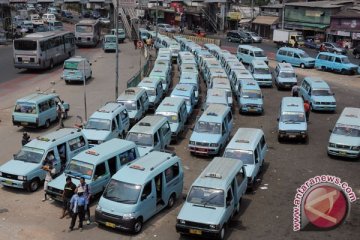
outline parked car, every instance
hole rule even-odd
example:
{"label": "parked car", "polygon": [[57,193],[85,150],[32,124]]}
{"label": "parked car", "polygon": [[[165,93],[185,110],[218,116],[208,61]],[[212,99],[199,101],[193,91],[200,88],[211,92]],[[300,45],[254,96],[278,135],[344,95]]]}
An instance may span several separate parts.
{"label": "parked car", "polygon": [[176,32],[176,29],[172,26],[169,24],[158,24],[158,27],[159,31],[174,33]]}
{"label": "parked car", "polygon": [[229,31],[227,34],[227,38],[229,42],[240,42],[240,44],[247,43],[251,43],[252,41],[252,39],[250,35],[244,32],[240,31]]}
{"label": "parked car", "polygon": [[261,43],[262,41],[262,37],[257,34],[258,33],[252,32],[246,32],[252,39],[253,43]]}
{"label": "parked car", "polygon": [[63,10],[61,14],[62,17],[67,18],[71,18],[72,20],[73,17],[72,13],[70,11],[64,10]]}
{"label": "parked car", "polygon": [[83,17],[86,18],[90,18],[91,14],[92,15],[91,11],[84,11],[82,14]]}
{"label": "parked car", "polygon": [[343,48],[336,43],[330,42],[324,42],[323,45],[324,46],[326,51],[328,52],[340,54],[346,55],[347,54],[347,50],[344,48]]}
{"label": "parked car", "polygon": [[93,11],[92,16],[93,19],[97,19],[101,17],[100,13],[97,11]]}
{"label": "parked car", "polygon": [[320,49],[320,45],[321,45],[320,41],[313,36],[308,36],[310,37],[306,37],[304,43],[305,47],[312,49],[320,50],[318,49]]}
{"label": "parked car", "polygon": [[32,22],[27,20],[26,20],[22,22],[21,27],[22,31],[29,33],[32,33],[34,31],[34,27]]}

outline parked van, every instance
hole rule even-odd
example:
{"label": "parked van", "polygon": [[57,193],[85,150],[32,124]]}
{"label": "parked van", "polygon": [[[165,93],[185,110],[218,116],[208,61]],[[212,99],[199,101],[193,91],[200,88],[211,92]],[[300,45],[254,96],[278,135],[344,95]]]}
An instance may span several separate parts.
{"label": "parked van", "polygon": [[273,87],[272,86],[272,75],[268,66],[264,61],[260,60],[254,60],[250,63],[249,68],[249,70],[252,74],[254,79],[258,82],[259,86]]}
{"label": "parked van", "polygon": [[278,128],[278,139],[280,143],[284,138],[291,139],[299,139],[306,143],[308,137],[306,115],[305,117],[304,104],[303,99],[298,97],[283,97],[282,99],[279,116],[278,121],[279,121]]}
{"label": "parked van", "polygon": [[328,154],[334,156],[338,156],[352,158],[360,158],[360,108],[345,107],[335,125],[334,129],[332,130],[327,149]]}
{"label": "parked van", "polygon": [[241,80],[245,79],[254,80],[253,76],[252,75],[248,70],[244,69],[245,70],[235,70],[233,71],[231,76],[230,77],[230,82],[234,93],[237,97],[239,95],[240,85]]}
{"label": "parked van", "polygon": [[233,102],[232,91],[229,79],[228,78],[224,78],[216,77],[212,79],[212,83],[211,88],[214,89],[222,89],[226,91],[227,99],[229,107],[231,107],[233,106]]}
{"label": "parked van", "polygon": [[116,45],[118,44],[116,40],[116,35],[105,35],[103,38],[103,43],[102,45],[104,52],[112,51],[116,52],[118,46]]}
{"label": "parked van", "polygon": [[[126,35],[124,29],[120,28],[119,27],[117,32],[118,36],[118,43],[123,43],[125,41]],[[116,29],[111,29],[111,35],[115,35],[116,37]]]}
{"label": "parked van", "polygon": [[254,128],[239,128],[225,149],[223,157],[227,158],[231,158],[241,160],[245,167],[246,171],[246,175],[248,179],[248,187],[253,188],[258,175],[262,169],[267,151],[268,147],[266,143],[264,134],[263,130]]}
{"label": "parked van", "polygon": [[149,99],[149,109],[155,110],[158,105],[161,101],[163,97],[164,93],[162,82],[159,78],[146,77],[138,84],[137,88],[138,87],[145,89]]}
{"label": "parked van", "polygon": [[308,101],[310,105],[311,110],[328,111],[336,111],[336,101],[334,95],[331,90],[328,84],[323,80],[321,78],[305,77],[301,84],[299,92],[299,96]]}
{"label": "parked van", "polygon": [[166,97],[161,103],[158,107],[154,115],[158,115],[162,116],[167,117],[167,118],[169,122],[172,134],[172,140],[177,140],[179,134],[183,132],[185,127],[185,123],[187,122],[188,116],[185,99],[176,97]]}
{"label": "parked van", "polygon": [[195,58],[193,54],[191,52],[187,51],[182,51],[178,53],[177,62],[178,66],[179,64],[179,67],[186,58],[189,62],[192,59],[196,60],[195,59]]}
{"label": "parked van", "polygon": [[64,27],[62,22],[61,21],[57,21],[55,20],[53,21],[48,21],[48,31],[58,31],[56,30],[60,31],[64,30]]}
{"label": "parked van", "polygon": [[86,184],[88,184],[91,191],[91,195],[95,196],[103,191],[113,175],[124,166],[140,157],[137,147],[134,142],[118,139],[112,139],[108,141],[88,150],[85,150],[73,157],[66,167],[64,173],[57,177],[49,183],[46,193],[54,199],[58,201],[64,201],[62,196],[67,176],[72,177],[72,181],[77,187],[80,183],[80,177],[84,177]]}
{"label": "parked van", "polygon": [[263,50],[257,47],[254,47],[250,45],[239,45],[237,51],[237,57],[239,60],[239,61],[247,64],[251,64],[252,60],[261,60],[268,64],[268,59],[265,54]]}
{"label": "parked van", "polygon": [[90,145],[100,144],[113,138],[119,137],[124,138],[126,133],[129,129],[130,122],[127,110],[121,103],[115,102],[109,102],[102,106],[90,116],[83,129],[84,134],[88,140]]}
{"label": "parked van", "polygon": [[223,70],[222,66],[220,64],[217,60],[209,60],[205,61],[204,69],[202,73],[203,73],[203,77],[205,82],[208,83],[209,81],[209,79],[210,69],[214,69]]}
{"label": "parked van", "polygon": [[182,72],[180,76],[179,84],[188,84],[193,86],[195,91],[195,105],[197,105],[199,100],[199,75],[194,73],[188,72]]}
{"label": "parked van", "polygon": [[67,162],[80,152],[88,148],[88,143],[86,138],[80,129],[67,128],[63,128],[34,139],[20,149],[18,153],[14,154],[14,158],[0,166],[0,183],[5,186],[26,189],[32,192],[36,191],[44,180],[46,175],[46,171],[42,169],[42,167],[46,159],[51,155],[54,157],[54,161],[53,165],[57,174],[59,174],[65,166]]}
{"label": "parked van", "polygon": [[227,226],[230,222],[232,217],[240,211],[241,200],[246,191],[248,182],[246,175],[246,170],[244,164],[240,161],[235,159],[219,157],[215,157],[207,166],[200,175],[193,183],[185,201],[177,217],[176,230],[182,234],[197,236],[202,236],[207,239],[212,238],[225,240]]}
{"label": "parked van", "polygon": [[51,13],[46,13],[42,15],[42,19],[44,22],[45,23],[49,23],[55,21],[56,19],[55,15]]}
{"label": "parked van", "polygon": [[187,72],[191,73],[198,74],[198,70],[196,64],[192,63],[184,63],[180,65],[179,68],[180,73]]}
{"label": "parked van", "polygon": [[297,85],[297,76],[291,64],[287,63],[278,63],[274,71],[274,74],[275,84],[279,90],[281,87],[282,89],[285,88],[291,89],[294,85]]}
{"label": "parked van", "polygon": [[220,58],[220,62],[224,69],[226,68],[226,64],[230,62],[234,62],[239,63],[239,61],[236,56],[230,53],[227,53],[223,54]]}
{"label": "parked van", "polygon": [[236,70],[246,70],[245,66],[240,62],[228,62],[225,67],[225,70],[229,77],[231,76],[233,71]]}
{"label": "parked van", "polygon": [[128,88],[122,93],[120,95],[117,99],[117,103],[118,102],[125,106],[126,109],[128,113],[130,121],[130,125],[134,125],[137,122],[142,118],[144,117],[149,108],[149,99],[145,89],[137,87],[132,87]]}
{"label": "parked van", "polygon": [[358,69],[358,66],[350,62],[347,56],[334,53],[324,52],[320,52],[317,56],[315,62],[315,68],[319,69],[320,70],[332,71],[337,72],[343,74],[348,74],[352,75],[357,73]]}
{"label": "parked van", "polygon": [[206,80],[207,86],[208,88],[212,86],[213,83],[212,82],[214,78],[228,78],[228,77],[224,69],[222,68],[216,69],[218,68],[211,68],[208,72],[206,76]]}
{"label": "parked van", "polygon": [[198,120],[195,125],[195,127],[189,141],[189,149],[192,154],[209,155],[217,155],[226,144],[230,138],[230,134],[232,129],[233,123],[233,119],[231,111],[229,107],[219,104],[210,104],[203,113]]}
{"label": "parked van", "polygon": [[294,66],[297,66],[303,68],[313,68],[315,65],[315,59],[311,57],[304,51],[298,48],[281,47],[277,52],[276,55],[276,61],[286,63],[284,62],[289,63]]}
{"label": "parked van", "polygon": [[80,56],[76,56],[69,59],[65,60],[63,67],[64,71],[63,69],[62,79],[64,79],[65,83],[68,84],[73,81],[78,82],[78,81],[83,82],[83,81],[91,78],[92,76],[92,71],[91,66],[92,64],[85,58]]}
{"label": "parked van", "polygon": [[171,72],[169,68],[164,66],[165,67],[157,65],[158,66],[154,67],[149,76],[149,78],[154,79],[154,78],[157,79],[161,80],[163,89],[164,94],[165,93],[168,91],[171,80]]}
{"label": "parked van", "polygon": [[[63,101],[59,97],[59,95],[54,93],[35,93],[28,96],[21,98],[16,101],[15,107],[12,114],[12,121],[14,126],[33,127],[43,127],[48,128],[52,122],[58,120],[57,107],[58,103]],[[70,107],[68,103],[61,103],[64,107],[65,111],[63,116],[66,120]]]}
{"label": "parked van", "polygon": [[238,98],[239,108],[239,113],[257,113],[261,114],[264,112],[263,101],[263,96],[260,88],[257,82],[257,81],[245,79],[241,81]]}
{"label": "parked van", "polygon": [[172,208],[177,199],[182,196],[184,176],[181,159],[174,154],[156,151],[152,151],[135,162],[127,165],[116,173],[111,179],[98,203],[95,213],[95,221],[99,224],[112,228],[129,231],[136,233],[141,232],[143,225],[146,221],[166,207]]}
{"label": "parked van", "polygon": [[140,155],[142,156],[149,152],[152,149],[156,150],[160,150],[165,149],[170,144],[171,138],[171,130],[169,122],[167,117],[159,116],[146,116],[135,125],[131,128],[127,135],[126,140],[132,141],[136,143],[139,148]]}
{"label": "parked van", "polygon": [[194,109],[196,104],[195,89],[192,85],[186,84],[177,84],[171,93],[170,97],[179,97],[184,99],[186,103],[186,107],[188,115],[190,116],[192,113]]}

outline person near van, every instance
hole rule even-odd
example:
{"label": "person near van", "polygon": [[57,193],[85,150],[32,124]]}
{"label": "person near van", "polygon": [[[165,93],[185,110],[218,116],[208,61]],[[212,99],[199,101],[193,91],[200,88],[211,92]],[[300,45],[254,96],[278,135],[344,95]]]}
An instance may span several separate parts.
{"label": "person near van", "polygon": [[72,214],[71,223],[69,228],[69,232],[71,232],[72,231],[74,227],[76,222],[76,218],[78,218],[79,222],[79,227],[80,231],[82,231],[85,212],[87,205],[86,197],[84,195],[84,190],[81,188],[77,188],[77,190],[75,194],[72,197],[70,201],[70,207]]}
{"label": "person near van", "polygon": [[324,44],[321,44],[319,50],[321,52],[326,52],[326,49]]}
{"label": "person near van", "polygon": [[89,209],[91,195],[91,191],[90,187],[85,181],[84,177],[80,177],[80,184],[78,185],[78,189],[82,189],[83,193],[84,193],[84,197],[86,201],[86,206],[84,210],[84,213],[87,217],[87,225],[91,224],[90,223],[90,207]]}
{"label": "person near van", "polygon": [[30,137],[28,133],[26,132],[23,133],[22,142],[21,140],[22,146],[23,146],[30,142]]}
{"label": "person near van", "polygon": [[62,196],[63,200],[63,212],[61,217],[59,218],[62,219],[66,216],[66,215],[68,211],[71,216],[70,205],[70,201],[73,195],[75,194],[76,186],[72,181],[72,178],[69,176],[67,176],[66,180],[66,184],[65,184]]}
{"label": "person near van", "polygon": [[295,40],[294,44],[294,48],[298,48],[299,45],[297,41]]}
{"label": "person near van", "polygon": [[48,200],[46,190],[48,189],[48,185],[50,181],[52,181],[54,174],[55,176],[56,170],[54,167],[54,163],[55,159],[53,153],[49,153],[46,158],[43,164],[42,169],[46,171],[46,174],[44,184],[44,199],[42,200],[43,202],[47,200]]}
{"label": "person near van", "polygon": [[147,38],[146,40],[146,44],[150,51],[152,48],[152,38]]}
{"label": "person near van", "polygon": [[304,107],[306,118],[307,123],[309,121],[310,109],[310,105],[308,100],[305,100],[304,103]]}
{"label": "person near van", "polygon": [[292,96],[293,97],[298,97],[299,96],[299,92],[300,88],[299,86],[295,84],[292,88],[291,90]]}
{"label": "person near van", "polygon": [[62,100],[61,102],[60,100],[57,104],[57,114],[59,121],[59,123],[60,127],[58,128],[63,128],[64,126],[63,121],[63,117],[65,112],[65,108],[64,108]]}
{"label": "person near van", "polygon": [[60,159],[61,165],[61,170],[60,170],[61,172],[65,169],[66,165],[66,143],[63,143],[65,144],[60,144],[62,145],[58,146],[58,151]]}

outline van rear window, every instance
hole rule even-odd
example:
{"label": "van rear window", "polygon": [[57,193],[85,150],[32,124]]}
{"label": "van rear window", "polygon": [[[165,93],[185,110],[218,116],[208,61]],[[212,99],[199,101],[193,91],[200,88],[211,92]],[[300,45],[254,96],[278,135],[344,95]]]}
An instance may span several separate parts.
{"label": "van rear window", "polygon": [[19,39],[14,41],[14,46],[15,50],[26,50],[33,51],[37,49],[37,42],[33,40],[25,40]]}
{"label": "van rear window", "polygon": [[79,62],[75,62],[67,61],[64,63],[64,69],[68,69],[77,70],[78,68]]}
{"label": "van rear window", "polygon": [[37,112],[36,106],[35,104],[25,103],[17,103],[15,107],[14,111],[20,113],[32,114],[36,114]]}

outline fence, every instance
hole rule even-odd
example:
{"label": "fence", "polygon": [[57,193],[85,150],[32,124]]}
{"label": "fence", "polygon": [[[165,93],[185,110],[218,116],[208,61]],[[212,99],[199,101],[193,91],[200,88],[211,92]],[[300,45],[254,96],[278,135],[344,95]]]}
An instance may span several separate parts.
{"label": "fence", "polygon": [[142,79],[142,76],[147,76],[152,67],[152,61],[151,56],[149,53],[149,51],[145,48],[146,49],[145,52],[147,51],[148,53],[146,58],[145,63],[141,70],[140,70],[131,78],[127,81],[127,88],[132,87],[136,87]]}
{"label": "fence", "polygon": [[200,37],[189,35],[183,34],[165,33],[165,32],[161,34],[163,34],[168,36],[169,37],[173,38],[175,36],[181,36],[186,38],[192,41],[197,43],[198,44],[203,45],[207,43],[211,43],[220,46],[221,42],[221,40],[220,39],[216,39],[204,37]]}

